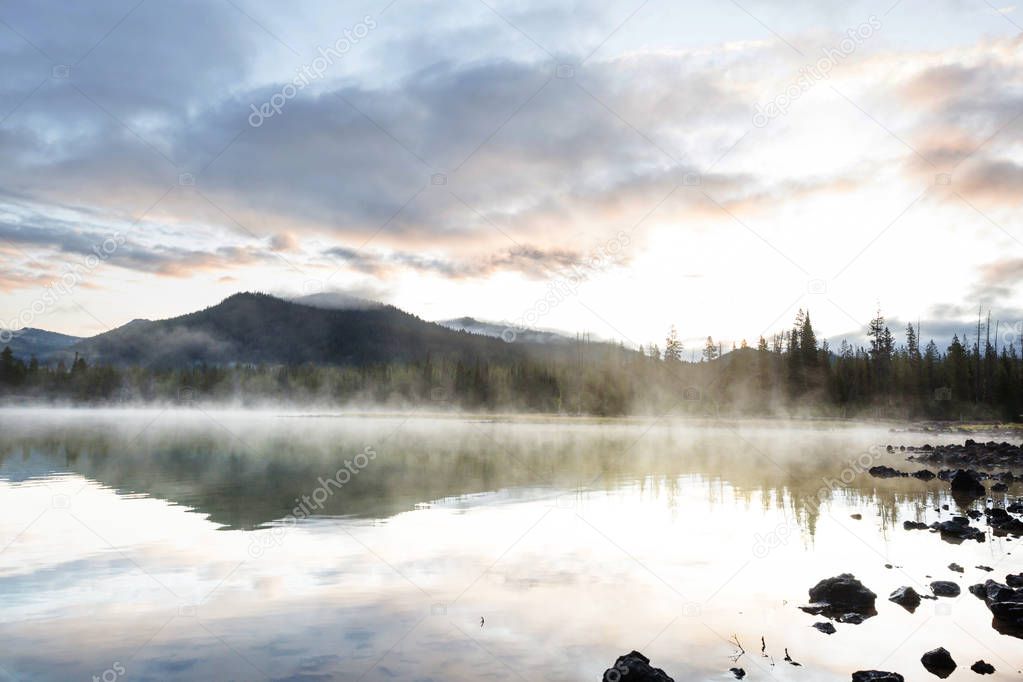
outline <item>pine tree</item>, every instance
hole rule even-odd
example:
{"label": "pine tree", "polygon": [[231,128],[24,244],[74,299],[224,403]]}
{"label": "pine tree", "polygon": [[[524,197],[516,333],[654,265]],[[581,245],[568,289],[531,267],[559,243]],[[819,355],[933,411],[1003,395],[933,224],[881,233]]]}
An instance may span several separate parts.
{"label": "pine tree", "polygon": [[665,361],[671,361],[680,362],[682,357],[683,345],[678,336],[676,328],[673,324],[666,339],[666,344],[664,354]]}
{"label": "pine tree", "polygon": [[713,340],[711,336],[708,336],[703,351],[703,357],[705,361],[709,362],[715,359],[719,356],[719,351],[718,347]]}

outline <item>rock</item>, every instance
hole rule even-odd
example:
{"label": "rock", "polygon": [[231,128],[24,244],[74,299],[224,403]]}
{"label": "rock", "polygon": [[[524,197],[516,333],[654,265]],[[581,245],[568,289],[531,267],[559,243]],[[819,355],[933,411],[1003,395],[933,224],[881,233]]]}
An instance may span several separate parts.
{"label": "rock", "polygon": [[852,682],[904,682],[903,676],[897,673],[871,670],[869,671],[857,671],[852,674]]}
{"label": "rock", "polygon": [[862,518],[862,514],[858,513],[854,513],[850,515],[850,519],[851,518],[855,520],[861,520]]}
{"label": "rock", "polygon": [[834,625],[829,622],[816,622],[811,626],[823,633],[829,635],[833,634],[837,631]]}
{"label": "rock", "polygon": [[[984,583],[983,599],[994,617],[994,626],[997,631],[1017,637],[1023,638],[1023,588],[1014,588],[990,579]],[[977,594],[972,588],[971,593]]]}
{"label": "rock", "polygon": [[984,565],[978,565],[974,568],[987,572],[992,572],[994,568]]}
{"label": "rock", "polygon": [[934,675],[943,679],[950,676],[957,666],[948,651],[942,647],[940,647],[924,654],[921,659],[921,662],[925,668]]}
{"label": "rock", "polygon": [[923,480],[931,480],[935,478],[936,474],[928,470],[919,470],[912,473],[911,476],[918,479]]}
{"label": "rock", "polygon": [[978,497],[982,496],[986,493],[986,489],[981,482],[979,477],[974,471],[960,469],[951,477],[951,491],[965,495]]}
{"label": "rock", "polygon": [[803,609],[812,609],[843,622],[862,622],[862,618],[876,615],[875,604],[876,594],[867,588],[851,574],[843,573],[838,576],[822,580],[808,591],[812,605]]}
{"label": "rock", "polygon": [[905,530],[925,530],[929,528],[929,527],[926,523],[907,520],[903,522],[903,526]]}
{"label": "rock", "polygon": [[949,581],[935,581],[930,583],[931,590],[936,596],[943,597],[958,597],[962,591],[956,583]]}
{"label": "rock", "polygon": [[741,668],[734,667],[729,669],[729,672],[733,674],[736,679],[742,679],[746,676],[745,670]]}
{"label": "rock", "polygon": [[980,599],[985,600],[986,598],[986,587],[982,584],[975,584],[968,587],[968,591],[972,594]]}
{"label": "rock", "polygon": [[948,541],[960,541],[969,539],[973,539],[979,542],[985,542],[985,536],[982,530],[969,526],[969,520],[965,517],[957,516],[948,521],[934,523],[930,527],[936,530],[941,534],[942,538]]}
{"label": "rock", "polygon": [[991,489],[992,492],[1006,492],[1008,489],[1008,485],[1003,482],[992,484]]}
{"label": "rock", "polygon": [[982,675],[987,675],[994,674],[995,670],[994,666],[982,660],[980,660],[971,665],[971,670],[976,673]]}
{"label": "rock", "polygon": [[912,613],[921,604],[921,598],[914,588],[908,586],[904,586],[893,591],[889,597],[889,600],[901,606]]}
{"label": "rock", "polygon": [[1014,588],[1018,588],[1023,587],[1023,573],[1019,573],[1017,574],[1008,574],[1006,577],[1006,584],[1010,587]]}
{"label": "rock", "polygon": [[1010,533],[1016,535],[1023,535],[1023,522],[1010,515],[1005,509],[999,508],[990,508],[985,511],[988,524],[1000,534]]}
{"label": "rock", "polygon": [[899,471],[886,465],[876,465],[868,469],[868,473],[872,476],[879,478],[885,478],[908,477],[909,474]]}
{"label": "rock", "polygon": [[863,615],[863,614],[852,612],[841,614],[834,617],[837,622],[856,625],[861,623],[874,614]]}
{"label": "rock", "polygon": [[951,563],[948,567],[950,570],[955,572],[964,573],[964,568],[956,563]]}
{"label": "rock", "polygon": [[605,671],[603,678],[604,682],[613,682],[617,680],[627,680],[631,682],[675,682],[662,669],[651,667],[649,659],[642,654],[634,650],[628,654],[619,657],[616,661],[614,666]]}

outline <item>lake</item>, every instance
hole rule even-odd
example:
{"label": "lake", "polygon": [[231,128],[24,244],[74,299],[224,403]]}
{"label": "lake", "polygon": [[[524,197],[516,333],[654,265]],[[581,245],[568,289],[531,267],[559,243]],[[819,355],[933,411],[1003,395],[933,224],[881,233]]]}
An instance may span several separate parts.
{"label": "lake", "polygon": [[[527,419],[425,415],[307,415],[285,413],[193,410],[0,409],[0,680],[598,680],[617,657],[637,648],[677,680],[734,680],[728,668],[743,667],[747,680],[843,680],[860,669],[894,670],[913,680],[934,679],[919,664],[922,653],[944,645],[960,666],[951,679],[975,679],[969,665],[982,658],[998,668],[992,680],[1019,679],[1023,641],[993,630],[990,611],[965,587],[1023,569],[1023,558],[1010,537],[952,544],[929,532],[903,530],[903,520],[943,521],[958,510],[946,482],[872,478],[865,470],[876,463],[916,471],[897,446],[962,442],[963,436],[889,432],[889,426],[818,422]],[[850,571],[878,595],[877,615],[858,625],[838,623],[832,636],[810,627],[823,619],[799,611],[816,581]],[[961,597],[926,601],[912,614],[886,598],[904,584],[926,595],[932,579],[954,580],[963,588]]]}

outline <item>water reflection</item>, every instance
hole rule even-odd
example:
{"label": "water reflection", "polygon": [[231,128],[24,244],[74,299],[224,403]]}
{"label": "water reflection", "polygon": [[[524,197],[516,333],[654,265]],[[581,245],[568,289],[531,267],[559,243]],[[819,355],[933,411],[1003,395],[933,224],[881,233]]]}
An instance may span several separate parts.
{"label": "water reflection", "polygon": [[[969,568],[960,585],[984,581],[973,565],[998,566],[996,576],[1021,570],[1007,538],[950,547],[930,533],[902,531],[901,521],[946,519],[956,509],[941,481],[879,480],[858,474],[867,460],[899,465],[901,458],[873,446],[917,440],[880,429],[814,424],[796,430],[772,424],[601,424],[566,421],[515,422],[412,418],[315,418],[236,413],[0,413],[0,547],[1,636],[7,643],[0,667],[16,679],[90,679],[121,663],[126,679],[595,679],[620,654],[637,647],[679,679],[723,679],[733,632],[749,644],[764,634],[777,663],[785,646],[804,664],[803,674],[758,656],[742,658],[750,679],[843,679],[853,670],[886,664],[912,678],[921,652],[942,644],[963,656],[1007,659],[995,679],[1009,679],[1020,644],[991,630],[988,610],[971,596],[907,613],[891,603],[878,604],[879,616],[828,638],[808,626],[814,620],[795,609],[818,578],[852,570],[882,597],[902,584],[926,591],[927,576],[945,577],[951,560]],[[354,461],[370,447],[374,458]]]}

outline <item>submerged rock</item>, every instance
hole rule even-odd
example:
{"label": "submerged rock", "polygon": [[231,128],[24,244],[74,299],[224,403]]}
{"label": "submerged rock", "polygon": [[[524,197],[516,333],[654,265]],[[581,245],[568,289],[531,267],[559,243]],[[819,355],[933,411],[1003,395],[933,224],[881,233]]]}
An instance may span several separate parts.
{"label": "submerged rock", "polygon": [[982,675],[987,675],[994,674],[995,670],[994,666],[982,660],[980,660],[971,665],[971,670],[976,673]]}
{"label": "submerged rock", "polygon": [[950,676],[957,666],[950,654],[945,648],[940,647],[924,654],[921,659],[921,662],[925,668],[934,675],[943,679]]}
{"label": "submerged rock", "polygon": [[927,470],[919,470],[912,473],[911,476],[918,479],[923,480],[931,480],[937,477],[934,472]]}
{"label": "submerged rock", "polygon": [[857,671],[852,674],[852,682],[904,682],[903,676],[897,673],[882,671],[871,670],[869,671]]}
{"label": "submerged rock", "polygon": [[743,668],[734,667],[729,669],[729,672],[733,674],[736,679],[743,679],[746,674]]}
{"label": "submerged rock", "polygon": [[949,581],[935,581],[930,583],[930,586],[934,595],[941,597],[956,597],[960,595],[961,591],[960,587],[956,583]]}

